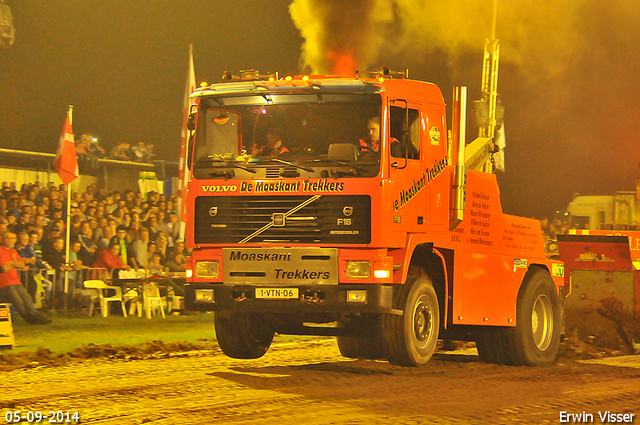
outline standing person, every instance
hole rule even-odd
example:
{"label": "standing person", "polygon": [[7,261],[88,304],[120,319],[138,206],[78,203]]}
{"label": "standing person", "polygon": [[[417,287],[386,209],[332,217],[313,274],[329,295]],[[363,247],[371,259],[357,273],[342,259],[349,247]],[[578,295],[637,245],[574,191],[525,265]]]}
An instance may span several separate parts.
{"label": "standing person", "polygon": [[167,259],[168,238],[166,234],[162,232],[158,232],[155,239],[156,245],[156,250],[155,252],[160,254],[161,258],[160,262],[163,266]]}
{"label": "standing person", "polygon": [[31,216],[29,213],[23,212],[20,215],[18,222],[15,227],[16,233],[16,234],[20,234],[22,232],[28,232],[29,230],[29,226],[31,226]]}
{"label": "standing person", "polygon": [[98,239],[97,244],[97,252],[107,249],[112,238],[114,236],[113,229],[111,226],[106,225],[106,226],[102,228],[102,236]]}
{"label": "standing person", "polygon": [[[37,260],[35,254],[29,245],[29,236],[25,231],[17,235],[17,242],[14,247],[14,248],[18,253],[22,261],[26,264],[27,268],[22,271],[27,271],[26,275],[28,283],[24,283],[29,294],[33,297],[36,291],[37,285],[35,279],[37,268],[36,264]],[[44,264],[40,262],[39,268],[45,268]]]}
{"label": "standing person", "polygon": [[82,244],[76,240],[75,242],[71,242],[71,247],[69,254],[69,263],[73,270],[69,272],[69,284],[71,288],[81,287],[81,283],[84,279],[83,273],[76,273],[76,271],[80,271],[89,269],[90,267],[84,264],[82,260],[79,256],[79,254],[82,248]]}
{"label": "standing person", "polygon": [[27,292],[18,277],[18,270],[22,270],[26,267],[25,263],[20,258],[17,252],[13,247],[17,239],[16,234],[11,232],[5,231],[2,235],[2,246],[0,246],[0,298],[4,299],[11,303],[18,312],[28,323],[35,324],[46,324],[51,322],[51,320],[42,315],[36,308],[31,297]]}
{"label": "standing person", "polygon": [[54,225],[50,230],[47,237],[43,238],[40,243],[42,251],[42,256],[45,261],[48,261],[48,257],[53,254],[54,249],[53,244],[54,239],[58,238],[61,234],[61,230],[59,226]]}
{"label": "standing person", "polygon": [[147,146],[146,146],[144,142],[138,142],[138,144],[134,147],[132,147],[133,153],[134,153],[133,158],[134,161],[142,162],[146,162],[148,154]]}
{"label": "standing person", "polygon": [[131,244],[137,237],[138,239],[138,235],[141,225],[139,221],[139,220],[137,221],[131,221],[127,228],[126,239],[129,244]]}
{"label": "standing person", "polygon": [[143,224],[149,229],[150,235],[150,239],[155,240],[157,235],[157,230],[155,230],[158,224],[157,219],[155,214],[154,214],[149,217],[149,219]]}
{"label": "standing person", "polygon": [[[99,240],[103,237],[103,232],[104,228],[108,226],[108,222],[107,218],[103,217],[98,220],[97,228],[93,229],[93,239],[96,245],[97,245]],[[113,236],[113,233],[109,238]]]}
{"label": "standing person", "polygon": [[148,270],[151,275],[160,274],[164,271],[164,267],[161,262],[161,256],[159,252],[154,252],[151,256],[151,257],[148,264]]}
{"label": "standing person", "polygon": [[176,242],[170,252],[170,254],[179,253],[186,257],[188,253],[186,252],[185,251],[185,244],[183,240],[181,239],[177,239]]}
{"label": "standing person", "polygon": [[126,236],[127,230],[126,226],[120,225],[116,227],[116,235],[111,238],[111,243],[117,243],[120,247],[119,254],[121,257],[123,264],[133,266],[137,271],[138,266],[134,259],[130,262],[130,257],[127,249],[127,245]]}
{"label": "standing person", "polygon": [[29,244],[38,258],[41,260],[42,258],[42,248],[40,243],[42,239],[43,235],[43,228],[37,228],[29,232]]}
{"label": "standing person", "polygon": [[138,237],[131,242],[130,250],[130,254],[136,261],[139,267],[147,268],[149,261],[149,257],[148,248],[150,239],[149,238],[149,230],[145,227],[141,227],[138,232]]}
{"label": "standing person", "polygon": [[151,230],[157,234],[161,232],[168,236],[168,247],[172,249],[174,242],[169,235],[170,235],[170,227],[165,220],[165,211],[159,210],[156,214],[156,218],[157,222],[156,226]]}
{"label": "standing person", "polygon": [[178,217],[175,212],[168,212],[169,220],[167,224],[169,229],[168,235],[175,243],[180,237],[180,225]]}
{"label": "standing person", "polygon": [[174,252],[169,255],[169,260],[165,264],[165,271],[172,272],[186,272],[186,262],[185,258],[184,253],[178,252]]}
{"label": "standing person", "polygon": [[[29,266],[34,272],[39,273],[43,270],[50,270],[52,269],[50,265],[42,260],[42,251],[39,242],[42,237],[42,228],[29,232],[29,238],[26,247],[23,251],[18,250],[19,255],[22,257],[35,257],[35,263]],[[53,287],[53,283],[49,280],[43,278],[43,286],[46,291],[46,302],[49,303],[51,294]]]}
{"label": "standing person", "polygon": [[15,229],[17,224],[16,221],[16,216],[12,214],[8,213],[10,214],[6,215],[6,218],[8,222],[7,227],[8,230],[14,233],[15,233]]}
{"label": "standing person", "polygon": [[96,268],[102,268],[107,269],[110,273],[116,270],[130,270],[131,267],[123,263],[122,259],[120,255],[120,243],[116,241],[110,243],[108,249],[103,250],[99,253],[98,257],[91,267]]}
{"label": "standing person", "polygon": [[74,267],[67,266],[65,262],[65,240],[61,237],[56,237],[53,241],[53,250],[43,257],[44,260],[49,263],[52,268],[56,270],[56,280],[55,284],[56,296],[52,306],[55,307],[63,302],[65,295],[64,289],[65,275],[65,271],[72,271]]}
{"label": "standing person", "polygon": [[83,221],[80,226],[78,237],[78,241],[80,242],[82,247],[78,255],[84,264],[91,264],[94,262],[97,255],[97,247],[92,238],[92,230],[88,221]]}

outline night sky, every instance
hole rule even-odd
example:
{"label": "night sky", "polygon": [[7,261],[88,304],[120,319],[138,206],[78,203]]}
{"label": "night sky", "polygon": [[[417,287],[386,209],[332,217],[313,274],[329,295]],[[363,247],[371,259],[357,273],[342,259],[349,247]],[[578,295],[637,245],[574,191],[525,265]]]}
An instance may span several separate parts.
{"label": "night sky", "polygon": [[[186,0],[4,0],[12,9],[17,32],[15,46],[0,51],[0,147],[55,153],[68,104],[74,104],[74,133],[92,132],[108,150],[120,141],[154,143],[159,159],[177,160],[179,152],[182,100],[187,70],[189,43],[194,45],[196,81],[217,81],[223,71],[257,68],[263,73],[279,71],[280,75],[299,73],[306,61],[305,73],[314,66],[310,53],[301,57],[304,40],[298,27],[324,19],[324,42],[332,43],[347,39],[361,44],[353,49],[361,49],[361,69],[376,69],[383,64],[392,69],[410,68],[410,77],[438,83],[449,103],[453,84],[469,85],[471,99],[479,98],[482,46],[489,33],[492,1],[462,0],[447,2],[432,0],[296,0],[296,23],[289,13],[290,0]],[[531,0],[500,0],[496,35],[502,45],[499,92],[505,108],[506,150],[506,173],[498,173],[505,212],[541,218],[567,206],[574,193],[608,195],[617,190],[633,190],[640,171],[640,2],[633,0],[556,0],[547,5]]]}

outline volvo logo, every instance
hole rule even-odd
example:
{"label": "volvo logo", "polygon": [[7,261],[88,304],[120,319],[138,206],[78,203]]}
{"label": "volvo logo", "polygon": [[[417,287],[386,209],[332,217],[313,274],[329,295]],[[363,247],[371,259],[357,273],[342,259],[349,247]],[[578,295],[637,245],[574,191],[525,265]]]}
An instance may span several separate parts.
{"label": "volvo logo", "polygon": [[273,226],[280,227],[286,226],[285,225],[285,214],[283,213],[273,213],[272,216],[272,220]]}
{"label": "volvo logo", "polygon": [[353,213],[354,208],[351,206],[346,206],[343,208],[343,212],[344,216],[348,217],[352,215]]}
{"label": "volvo logo", "polygon": [[210,216],[214,217],[217,216],[218,212],[218,207],[216,206],[214,206],[210,208],[209,211]]}

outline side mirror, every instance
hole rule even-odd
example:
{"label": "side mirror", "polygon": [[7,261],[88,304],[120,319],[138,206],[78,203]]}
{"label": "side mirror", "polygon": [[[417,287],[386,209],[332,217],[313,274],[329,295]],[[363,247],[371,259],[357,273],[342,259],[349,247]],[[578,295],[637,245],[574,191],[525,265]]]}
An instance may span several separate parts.
{"label": "side mirror", "polygon": [[195,129],[195,116],[196,116],[195,112],[193,112],[189,114],[187,122],[187,129],[190,131],[194,131]]}

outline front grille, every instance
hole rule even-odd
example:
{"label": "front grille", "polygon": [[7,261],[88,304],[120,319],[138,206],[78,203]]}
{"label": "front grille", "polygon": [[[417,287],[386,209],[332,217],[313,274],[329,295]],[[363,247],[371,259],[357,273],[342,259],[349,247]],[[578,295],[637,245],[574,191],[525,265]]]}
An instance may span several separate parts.
{"label": "front grille", "polygon": [[[371,201],[368,195],[322,195],[311,201],[312,195],[295,195],[293,196],[201,196],[195,199],[195,240],[196,244],[214,243],[218,244],[255,243],[365,244],[371,241]],[[292,214],[288,213],[305,202],[309,204]]]}
{"label": "front grille", "polygon": [[280,168],[268,167],[265,171],[265,178],[270,179],[276,179],[280,178]]}

